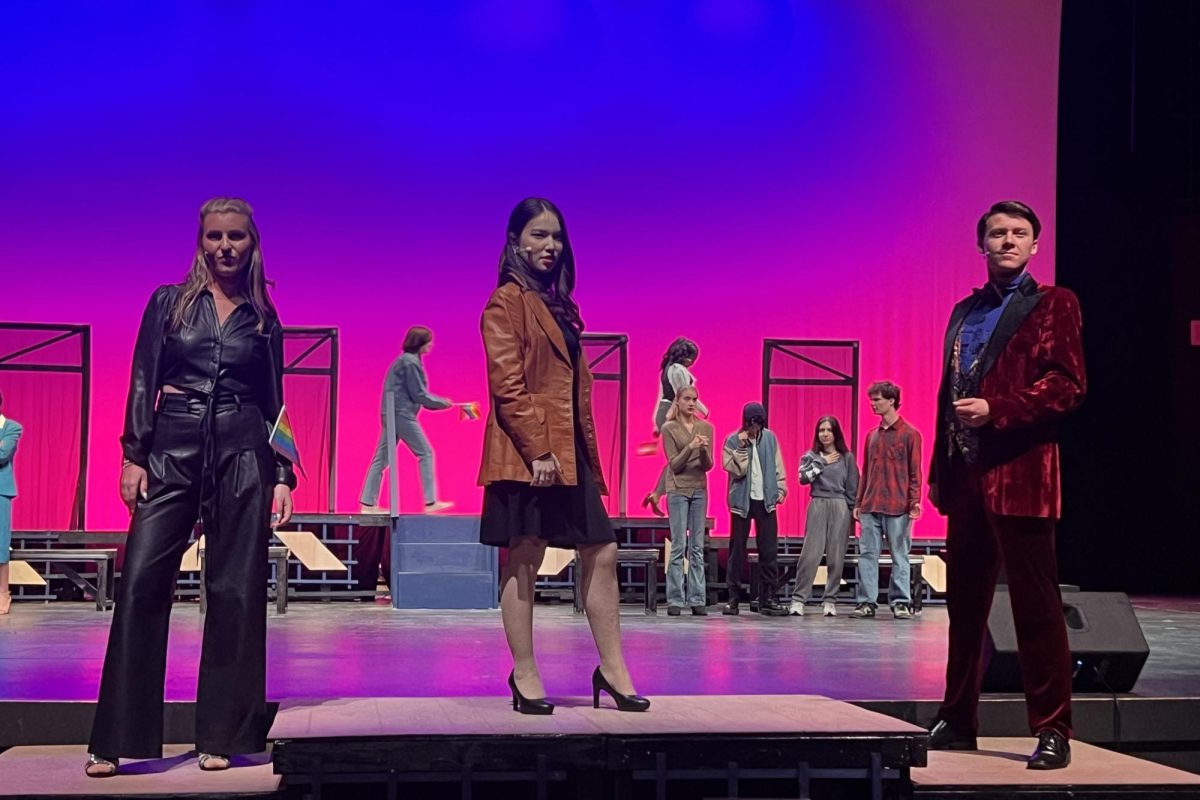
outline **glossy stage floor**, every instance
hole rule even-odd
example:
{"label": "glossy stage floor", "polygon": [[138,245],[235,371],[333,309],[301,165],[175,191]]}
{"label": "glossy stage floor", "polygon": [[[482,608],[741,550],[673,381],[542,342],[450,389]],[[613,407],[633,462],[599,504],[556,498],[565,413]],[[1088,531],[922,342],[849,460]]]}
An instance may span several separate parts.
{"label": "glossy stage floor", "polygon": [[[756,754],[782,735],[767,718],[797,697],[809,698],[793,718],[829,719],[813,736],[835,749],[870,727],[881,776],[900,779],[880,784],[887,796],[953,794],[944,777],[956,767],[936,753],[926,768],[924,740],[918,728],[932,716],[942,689],[947,621],[944,605],[928,605],[917,620],[851,620],[845,603],[835,618],[822,618],[814,605],[804,618],[765,618],[756,614],[668,617],[643,615],[640,606],[623,606],[625,651],[640,692],[661,701],[636,734],[684,748],[670,757],[679,765],[684,753],[709,752],[704,740],[746,737],[743,753],[715,759],[724,775],[732,758],[750,778]],[[452,720],[463,715],[487,742],[499,725],[512,737],[527,721],[510,712],[505,681],[510,665],[497,611],[397,611],[381,602],[292,603],[286,615],[269,614],[269,698],[282,704],[273,734],[277,771],[287,764],[307,794],[322,783],[310,774],[313,753],[356,752],[349,772],[367,780],[362,758],[383,764],[402,742],[428,744],[429,730],[406,729],[406,717],[437,727],[461,743],[466,733]],[[58,756],[78,768],[102,664],[109,616],[84,603],[20,605],[0,621],[0,746],[40,745],[27,753],[36,775]],[[1092,777],[1109,774],[1094,765],[1111,749],[1191,770],[1200,747],[1200,601],[1141,598],[1133,603],[1151,652],[1133,693],[1125,695],[1078,695],[1074,705],[1079,739],[1108,748],[1089,755]],[[537,734],[580,736],[574,748],[602,747],[604,762],[629,732],[629,715],[592,715],[589,677],[597,659],[586,622],[566,604],[538,605],[535,634],[543,678],[550,697],[563,705]],[[168,740],[185,745],[189,741],[202,619],[195,604],[178,604],[174,610],[166,692]],[[988,695],[984,703],[981,735],[1025,738],[1023,700],[1017,695]],[[542,791],[579,793],[562,768],[535,759],[506,779],[531,779]],[[961,772],[1004,785],[1003,768],[1030,741],[1005,741],[993,747],[998,773],[969,764]],[[1152,791],[1128,789],[1122,796],[1176,796],[1182,787],[1200,788],[1176,772],[1170,781],[1159,775]],[[1104,796],[1117,785],[1111,779],[1080,793],[1085,770],[1079,769],[1076,783],[1057,781],[1063,796]],[[656,796],[654,789],[601,782],[604,795]],[[795,788],[823,775],[816,765],[800,783],[793,751],[784,784]],[[5,770],[14,770],[16,748],[0,756],[0,795],[5,795]],[[670,796],[727,796],[736,783],[722,780],[720,790]],[[976,796],[1020,795],[1026,790],[990,786]],[[315,742],[311,754],[290,733],[303,728]],[[362,741],[384,741],[383,750],[362,757]],[[655,761],[640,766],[640,778],[654,785]],[[772,796],[801,796],[793,788]],[[547,783],[537,783],[539,764]]]}

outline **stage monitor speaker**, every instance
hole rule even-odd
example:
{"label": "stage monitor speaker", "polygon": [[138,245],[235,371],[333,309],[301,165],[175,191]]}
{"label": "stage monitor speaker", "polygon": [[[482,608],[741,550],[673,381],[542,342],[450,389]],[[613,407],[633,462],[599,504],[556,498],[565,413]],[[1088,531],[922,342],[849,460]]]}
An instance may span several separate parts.
{"label": "stage monitor speaker", "polygon": [[[1117,592],[1062,592],[1062,601],[1074,671],[1073,692],[1131,692],[1150,650],[1126,594]],[[1008,590],[998,589],[993,600],[984,647],[985,671],[982,689],[986,692],[1022,692],[1022,686],[1017,650],[1017,640]]]}

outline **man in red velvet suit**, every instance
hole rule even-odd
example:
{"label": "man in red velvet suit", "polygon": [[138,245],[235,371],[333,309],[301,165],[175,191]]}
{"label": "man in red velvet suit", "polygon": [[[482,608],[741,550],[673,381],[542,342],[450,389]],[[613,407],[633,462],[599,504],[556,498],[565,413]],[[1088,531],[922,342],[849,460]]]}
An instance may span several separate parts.
{"label": "man in red velvet suit", "polygon": [[1070,290],[1038,283],[1025,270],[1036,251],[1041,225],[1033,211],[1022,203],[1008,201],[994,204],[977,224],[977,244],[988,268],[988,282],[954,307],[946,333],[943,375],[938,397],[938,421],[929,481],[931,501],[947,518],[947,603],[950,622],[946,693],[929,741],[932,749],[975,749],[983,668],[982,649],[998,570],[1006,568],[1030,726],[1039,743],[1027,766],[1035,770],[1065,767],[1070,761],[1072,665],[1058,584],[1054,526],[1061,510],[1057,423],[1081,405],[1086,389],[1079,304]]}

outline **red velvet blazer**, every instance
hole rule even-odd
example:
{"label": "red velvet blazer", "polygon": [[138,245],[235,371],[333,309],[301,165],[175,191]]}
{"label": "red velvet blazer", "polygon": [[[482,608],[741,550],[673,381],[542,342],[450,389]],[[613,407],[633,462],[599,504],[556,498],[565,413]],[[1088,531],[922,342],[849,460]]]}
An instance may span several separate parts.
{"label": "red velvet blazer", "polygon": [[[981,486],[985,508],[995,514],[1058,519],[1061,513],[1058,437],[1058,422],[1080,406],[1087,390],[1078,299],[1065,288],[1039,284],[1027,274],[1005,309],[982,356],[979,396],[988,401],[992,420],[980,430]],[[942,514],[949,513],[964,493],[962,461],[950,459],[947,417],[951,401],[951,377],[953,346],[966,316],[983,287],[954,307],[945,337],[943,375],[938,397],[938,425],[929,477],[930,499]]]}

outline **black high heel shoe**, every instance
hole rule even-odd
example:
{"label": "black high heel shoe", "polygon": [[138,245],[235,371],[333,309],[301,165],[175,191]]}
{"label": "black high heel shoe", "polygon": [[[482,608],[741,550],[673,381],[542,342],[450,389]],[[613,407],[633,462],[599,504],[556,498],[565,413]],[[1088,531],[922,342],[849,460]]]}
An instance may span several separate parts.
{"label": "black high heel shoe", "polygon": [[655,516],[662,517],[667,515],[661,510],[653,493],[646,496],[641,503],[642,507],[650,509]]}
{"label": "black high heel shoe", "polygon": [[510,672],[508,683],[512,693],[513,709],[519,713],[533,715],[551,715],[554,709],[554,705],[545,699],[530,699],[523,696],[518,689],[515,682],[515,672]]}
{"label": "black high heel shoe", "polygon": [[593,708],[600,708],[599,698],[601,690],[607,692],[615,702],[619,711],[638,712],[646,711],[650,706],[650,699],[637,695],[626,695],[619,692],[612,686],[602,673],[598,665],[592,676],[593,698]]}

